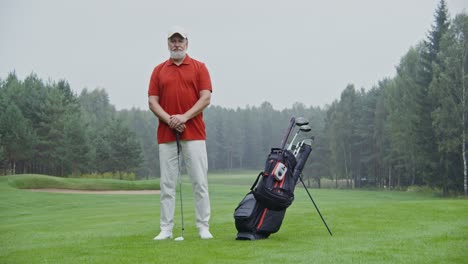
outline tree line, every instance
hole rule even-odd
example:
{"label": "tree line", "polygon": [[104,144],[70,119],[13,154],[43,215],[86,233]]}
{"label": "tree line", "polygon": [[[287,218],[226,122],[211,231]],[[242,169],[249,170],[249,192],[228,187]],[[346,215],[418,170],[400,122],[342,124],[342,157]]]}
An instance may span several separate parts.
{"label": "tree line", "polygon": [[353,85],[347,86],[341,95],[340,99],[333,102],[327,110],[326,125],[330,170],[328,175],[350,179],[358,186],[365,183],[380,186],[394,186],[427,185],[442,189],[445,194],[452,192],[463,192],[467,195],[466,122],[467,118],[468,42],[468,17],[465,12],[450,20],[445,1],[441,0],[436,10],[432,27],[425,39],[410,49],[400,60],[395,78],[381,80],[377,85],[368,91],[356,89]]}
{"label": "tree line", "polygon": [[13,174],[20,173],[37,173],[61,176],[77,175],[84,173],[102,173],[106,172],[121,173],[133,172],[139,165],[143,157],[139,140],[133,131],[129,127],[110,103],[106,91],[99,89],[89,92],[85,89],[79,96],[75,95],[66,81],[52,82],[45,83],[34,74],[29,75],[24,81],[19,80],[15,73],[10,73],[6,79],[1,81],[0,88],[0,107],[2,111],[0,115],[0,153],[1,167],[5,173]]}
{"label": "tree line", "polygon": [[[278,147],[291,116],[303,116],[309,119],[312,129],[310,133],[300,134],[299,139],[314,136],[313,151],[304,172],[305,177],[320,186],[322,178],[344,183],[351,188],[369,187],[398,188],[414,185],[425,185],[442,189],[445,194],[467,192],[466,128],[467,116],[468,17],[464,12],[450,19],[446,3],[442,0],[435,11],[434,22],[425,39],[409,49],[397,66],[396,77],[381,80],[369,90],[356,89],[352,83],[345,87],[339,99],[322,108],[296,103],[290,108],[276,111],[268,101],[256,106],[233,109],[216,106],[209,106],[204,113],[207,130],[207,145],[210,170],[262,169],[267,155],[272,147]],[[134,173],[137,178],[159,177],[158,146],[156,140],[157,118],[148,110],[133,109],[116,111],[104,89],[84,90],[78,95],[73,92],[66,80],[43,82],[35,73],[20,81],[14,72],[0,82],[0,167],[4,173],[39,173],[62,176],[78,175],[85,173]]]}

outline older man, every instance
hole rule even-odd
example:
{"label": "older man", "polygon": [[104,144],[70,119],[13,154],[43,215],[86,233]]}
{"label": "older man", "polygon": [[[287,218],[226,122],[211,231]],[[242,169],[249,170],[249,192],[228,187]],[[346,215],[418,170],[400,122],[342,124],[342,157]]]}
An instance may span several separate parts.
{"label": "older man", "polygon": [[160,233],[153,239],[161,240],[172,238],[172,231],[174,224],[176,190],[179,164],[176,140],[176,132],[180,134],[181,154],[192,182],[192,186],[195,197],[196,215],[196,224],[201,239],[209,239],[213,237],[209,230],[210,208],[207,174],[208,167],[206,145],[206,136],[205,125],[202,111],[210,104],[212,88],[210,76],[205,64],[192,58],[186,53],[188,46],[188,39],[185,30],[179,27],[172,28],[167,37],[167,41],[170,54],[169,59],[155,67],[151,76],[148,93],[150,110],[155,114],[159,121],[157,132],[157,137],[159,148],[161,175],[160,183],[161,189],[160,203],[161,207],[160,214]]}

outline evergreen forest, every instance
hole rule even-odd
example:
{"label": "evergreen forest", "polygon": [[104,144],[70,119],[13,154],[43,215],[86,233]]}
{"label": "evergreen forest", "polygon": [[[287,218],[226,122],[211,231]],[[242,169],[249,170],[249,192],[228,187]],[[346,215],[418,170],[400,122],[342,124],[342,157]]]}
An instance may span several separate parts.
{"label": "evergreen forest", "polygon": [[[278,147],[291,116],[302,116],[308,119],[313,130],[298,137],[314,137],[313,150],[303,174],[308,182],[319,187],[324,180],[351,188],[406,188],[410,186],[427,186],[441,190],[445,194],[467,194],[467,170],[468,86],[468,15],[464,12],[451,17],[444,0],[435,9],[433,25],[428,25],[427,37],[408,49],[401,57],[394,77],[382,79],[371,88],[356,87],[351,83],[344,87],[340,97],[323,107],[308,106],[306,97],[289,108],[278,110],[266,101],[257,106],[233,109],[211,105],[203,112],[206,125],[209,165],[210,171],[262,170],[271,147]],[[103,175],[123,179],[159,178],[158,146],[156,140],[157,119],[149,109],[134,109],[115,110],[105,89],[83,90],[77,95],[66,80],[45,80],[33,73],[21,80],[14,71],[0,81],[0,174],[34,173],[66,177],[79,177],[85,175]]]}

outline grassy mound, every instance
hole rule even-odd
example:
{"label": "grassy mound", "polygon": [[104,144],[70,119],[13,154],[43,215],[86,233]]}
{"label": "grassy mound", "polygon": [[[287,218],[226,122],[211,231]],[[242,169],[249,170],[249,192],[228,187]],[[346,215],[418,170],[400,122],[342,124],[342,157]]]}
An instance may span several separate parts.
{"label": "grassy mound", "polygon": [[30,174],[7,176],[9,185],[15,188],[22,189],[39,189],[52,188],[63,189],[86,190],[160,190],[159,180],[133,181],[129,181],[108,179],[88,179],[68,178],[64,178],[42,175]]}

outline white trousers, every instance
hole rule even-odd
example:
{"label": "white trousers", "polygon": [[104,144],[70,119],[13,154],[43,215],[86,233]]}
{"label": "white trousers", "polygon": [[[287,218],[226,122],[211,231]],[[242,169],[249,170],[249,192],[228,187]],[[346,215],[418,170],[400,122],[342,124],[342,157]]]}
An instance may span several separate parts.
{"label": "white trousers", "polygon": [[[187,172],[192,181],[192,190],[195,197],[196,221],[196,225],[198,229],[203,228],[209,228],[210,212],[210,204],[208,188],[208,181],[207,177],[208,165],[206,146],[205,140],[196,140],[188,141],[180,140],[181,169],[182,167],[182,157],[185,163]],[[160,168],[161,175],[160,182],[161,193],[160,200],[160,229],[166,231],[171,231],[174,225],[174,217],[176,202],[176,191],[178,176],[178,164],[177,145],[175,141],[169,143],[159,144]]]}

